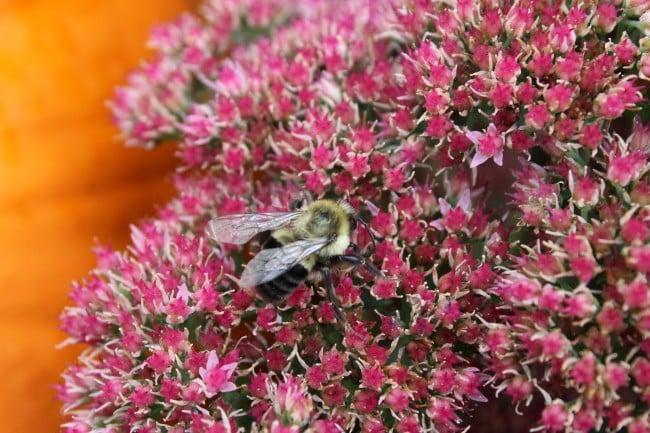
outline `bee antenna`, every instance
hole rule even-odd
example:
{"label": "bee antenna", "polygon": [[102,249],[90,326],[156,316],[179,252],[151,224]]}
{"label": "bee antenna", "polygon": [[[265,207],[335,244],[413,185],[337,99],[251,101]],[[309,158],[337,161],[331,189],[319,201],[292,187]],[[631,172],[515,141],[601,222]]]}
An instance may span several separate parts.
{"label": "bee antenna", "polygon": [[373,253],[376,249],[376,241],[374,236],[368,225],[364,220],[360,218],[356,218],[357,222],[358,223],[364,227],[364,229],[369,235],[371,239],[372,243],[372,251]]}

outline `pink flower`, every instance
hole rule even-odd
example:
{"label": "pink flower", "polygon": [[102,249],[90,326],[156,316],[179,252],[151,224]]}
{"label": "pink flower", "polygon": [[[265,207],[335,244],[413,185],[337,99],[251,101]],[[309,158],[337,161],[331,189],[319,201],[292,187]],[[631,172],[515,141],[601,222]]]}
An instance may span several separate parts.
{"label": "pink flower", "polygon": [[585,176],[574,183],[572,175],[569,179],[570,181],[570,187],[572,190],[574,201],[578,207],[593,206],[598,202],[600,186],[595,180]]}
{"label": "pink flower", "polygon": [[198,106],[194,108],[194,112],[189,114],[181,128],[188,137],[188,144],[201,145],[207,143],[211,138],[217,134],[217,121],[213,113],[210,112],[210,108],[206,106]]}
{"label": "pink flower", "polygon": [[578,278],[582,282],[586,283],[590,281],[596,273],[598,269],[595,260],[591,257],[583,256],[571,260],[570,265],[573,272]]}
{"label": "pink flower", "polygon": [[457,421],[458,417],[455,411],[455,409],[450,400],[443,398],[436,398],[432,400],[431,405],[427,409],[427,415],[437,424],[445,426]]}
{"label": "pink flower", "polygon": [[437,115],[430,118],[427,125],[426,132],[430,136],[436,138],[441,138],[447,135],[447,133],[451,130],[453,125],[449,119],[445,116],[441,115]]}
{"label": "pink flower", "polygon": [[326,352],[321,355],[321,361],[323,364],[325,373],[336,375],[339,374],[344,374],[346,371],[347,356],[346,356],[334,348],[330,351]]}
{"label": "pink flower", "polygon": [[580,54],[574,51],[568,51],[563,58],[558,58],[554,66],[554,72],[561,80],[568,81],[575,81],[580,78],[580,74],[583,60]]}
{"label": "pink flower", "polygon": [[528,112],[525,116],[526,121],[526,125],[532,128],[537,129],[542,129],[552,120],[552,116],[549,112],[548,106],[545,104],[537,104],[529,107]]}
{"label": "pink flower", "polygon": [[171,365],[172,361],[170,357],[166,352],[159,351],[152,354],[147,360],[147,365],[155,371],[156,373],[161,374],[165,372]]}
{"label": "pink flower", "polygon": [[596,97],[594,110],[605,118],[608,119],[613,119],[621,116],[625,110],[626,106],[624,101],[619,94],[615,93],[606,94],[602,93]]}
{"label": "pink flower", "polygon": [[628,431],[631,433],[646,433],[650,432],[649,421],[647,416],[633,420],[628,426]]}
{"label": "pink flower", "polygon": [[583,127],[582,134],[580,138],[580,142],[584,145],[590,149],[596,149],[601,142],[603,138],[602,133],[598,124],[590,124]]}
{"label": "pink flower", "polygon": [[446,110],[449,103],[449,96],[441,93],[441,92],[435,90],[435,89],[425,95],[425,101],[424,105],[427,110],[428,111],[433,114],[443,114]]}
{"label": "pink flower", "polygon": [[505,24],[506,29],[515,36],[519,37],[529,30],[535,18],[533,10],[525,6],[517,4],[510,9]]}
{"label": "pink flower", "polygon": [[311,165],[313,168],[320,169],[330,167],[334,160],[336,153],[328,148],[326,145],[320,145],[314,148],[311,157]]}
{"label": "pink flower", "polygon": [[544,98],[550,112],[559,112],[566,111],[570,106],[573,101],[574,87],[559,84],[547,88],[543,93]]}
{"label": "pink flower", "polygon": [[558,331],[551,333],[547,334],[540,337],[540,343],[542,350],[542,354],[547,357],[552,358],[556,357],[560,358],[563,357],[568,346],[568,342],[566,341],[566,337]]}
{"label": "pink flower", "polygon": [[392,388],[383,398],[384,403],[393,411],[398,413],[404,411],[408,407],[410,399],[406,391],[400,388]]}
{"label": "pink flower", "polygon": [[571,377],[575,380],[578,385],[587,385],[591,383],[594,379],[596,371],[596,360],[595,356],[591,353],[586,353],[581,359],[576,362],[572,368],[571,373]]}
{"label": "pink flower", "polygon": [[596,427],[598,423],[597,416],[593,411],[585,409],[577,413],[574,418],[571,426],[575,431],[580,432],[587,433],[592,430]]}
{"label": "pink flower", "polygon": [[313,402],[308,393],[307,388],[304,382],[296,377],[287,374],[271,395],[273,400],[273,406],[276,413],[286,422],[297,425],[303,425],[307,423],[313,409]]}
{"label": "pink flower", "polygon": [[519,75],[521,71],[520,65],[515,57],[509,55],[505,55],[499,58],[495,66],[495,77],[504,82],[511,82],[516,80]]}
{"label": "pink flower", "polygon": [[369,414],[373,413],[376,409],[378,405],[378,396],[375,391],[367,390],[360,390],[355,396],[353,404],[354,408],[362,414]]}
{"label": "pink flower", "polygon": [[608,179],[621,185],[621,186],[625,186],[633,180],[638,179],[647,169],[645,162],[645,156],[638,153],[633,153],[625,155],[616,155],[612,157],[608,166],[607,173],[607,177]]}
{"label": "pink flower", "polygon": [[650,272],[650,246],[632,246],[628,251],[627,261],[632,268],[640,272]]}
{"label": "pink flower", "polygon": [[598,27],[600,27],[603,31],[607,33],[612,31],[617,22],[617,15],[618,11],[614,5],[609,3],[603,3],[598,6],[594,18],[594,24]]}
{"label": "pink flower", "polygon": [[510,396],[513,401],[522,401],[527,399],[531,396],[533,389],[533,385],[521,377],[518,376],[513,378],[513,380],[508,383],[505,393]]}
{"label": "pink flower", "polygon": [[623,317],[624,317],[623,313],[618,306],[612,303],[608,303],[602,307],[598,315],[597,320],[602,329],[606,331],[619,331],[623,329]]}
{"label": "pink flower", "polygon": [[335,383],[322,390],[322,397],[325,404],[330,407],[339,406],[343,405],[344,402],[347,395],[347,390],[339,383]]}
{"label": "pink flower", "polygon": [[638,358],[633,364],[631,368],[631,374],[635,381],[638,386],[643,387],[650,385],[650,362],[646,359],[642,358]]}
{"label": "pink flower", "polygon": [[553,64],[553,58],[552,54],[548,53],[540,53],[533,55],[528,64],[528,68],[536,77],[540,78],[548,74],[552,70]]}
{"label": "pink flower", "polygon": [[628,368],[620,364],[613,363],[609,363],[605,365],[604,378],[608,385],[614,390],[615,390],[628,384]]}
{"label": "pink flower", "polygon": [[199,368],[199,374],[205,387],[206,396],[211,397],[221,392],[228,392],[233,391],[238,388],[234,383],[230,381],[234,371],[237,367],[237,363],[233,363],[221,364],[215,351],[210,351],[205,367]]}
{"label": "pink flower", "polygon": [[622,287],[621,291],[625,305],[630,308],[643,308],[650,305],[650,289],[647,283],[641,279],[637,279],[637,280]]}
{"label": "pink flower", "polygon": [[552,24],[549,29],[550,41],[553,47],[560,52],[565,53],[574,47],[577,36],[576,34],[570,25],[566,23],[562,24],[557,24],[559,25]]}
{"label": "pink flower", "polygon": [[306,378],[308,382],[309,386],[315,389],[321,389],[323,385],[327,382],[328,376],[324,369],[322,364],[317,364],[309,368],[306,374]]}
{"label": "pink flower", "polygon": [[556,432],[564,430],[565,424],[569,418],[568,414],[561,403],[553,403],[553,404],[546,406],[542,413],[541,418],[542,427],[545,431]]}
{"label": "pink flower", "polygon": [[388,299],[397,296],[397,284],[393,281],[387,281],[383,282],[380,282],[374,286],[372,290],[372,294],[379,299]]}
{"label": "pink flower", "polygon": [[386,378],[381,369],[379,365],[375,365],[366,368],[362,370],[362,378],[361,382],[363,386],[368,388],[372,390],[379,391],[385,382]]}
{"label": "pink flower", "polygon": [[470,167],[476,167],[482,164],[492,157],[493,161],[499,166],[503,165],[503,156],[504,140],[502,136],[497,130],[495,124],[490,124],[485,133],[477,131],[470,131],[466,133],[466,137],[476,146],[476,152],[470,164]]}

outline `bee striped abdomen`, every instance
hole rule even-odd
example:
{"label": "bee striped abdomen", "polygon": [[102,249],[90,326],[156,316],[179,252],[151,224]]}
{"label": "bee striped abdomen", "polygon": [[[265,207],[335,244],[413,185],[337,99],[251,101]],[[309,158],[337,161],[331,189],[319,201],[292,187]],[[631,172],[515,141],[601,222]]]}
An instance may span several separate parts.
{"label": "bee striped abdomen", "polygon": [[[309,273],[308,269],[301,264],[296,264],[285,272],[274,279],[256,286],[256,289],[262,298],[269,302],[275,302],[283,300],[291,294],[301,283],[305,281]],[[293,241],[289,239],[278,240],[277,236],[285,236],[288,234],[283,232],[283,230],[279,230],[270,234],[262,241],[262,249],[280,248],[287,243]]]}
{"label": "bee striped abdomen", "polygon": [[309,272],[305,267],[300,264],[296,264],[287,271],[271,281],[256,286],[256,289],[261,296],[266,300],[272,302],[279,301],[289,296],[307,277]]}

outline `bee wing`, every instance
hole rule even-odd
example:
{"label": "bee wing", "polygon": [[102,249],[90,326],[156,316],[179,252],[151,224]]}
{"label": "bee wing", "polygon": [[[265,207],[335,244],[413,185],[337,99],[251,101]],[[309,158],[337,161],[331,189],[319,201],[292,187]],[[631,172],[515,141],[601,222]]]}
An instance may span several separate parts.
{"label": "bee wing", "polygon": [[253,287],[275,279],[301,261],[323,248],[328,243],[328,239],[323,237],[296,241],[278,248],[263,249],[249,262],[243,272],[239,282],[241,287]]}
{"label": "bee wing", "polygon": [[294,219],[300,214],[297,210],[293,212],[280,212],[226,215],[213,219],[209,221],[206,230],[207,234],[212,238],[220,243],[243,244],[250,240],[252,237],[261,232],[277,229],[285,225]]}

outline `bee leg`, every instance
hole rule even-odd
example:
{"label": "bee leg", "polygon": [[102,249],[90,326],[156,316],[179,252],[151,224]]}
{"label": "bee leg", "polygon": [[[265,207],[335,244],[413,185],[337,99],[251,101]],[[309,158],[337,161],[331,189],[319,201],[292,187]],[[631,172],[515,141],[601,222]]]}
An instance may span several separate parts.
{"label": "bee leg", "polygon": [[336,255],[329,258],[331,265],[335,265],[346,264],[354,267],[359,266],[364,264],[364,259],[357,255]]}
{"label": "bee leg", "polygon": [[367,223],[363,220],[361,218],[357,218],[356,221],[362,226],[363,226],[366,231],[370,237],[372,244],[372,251],[376,251],[376,241],[374,236],[372,232],[369,228]]}
{"label": "bee leg", "polygon": [[384,276],[379,269],[378,269],[373,265],[372,264],[365,261],[364,260],[363,266],[371,273],[378,277],[384,277]]}
{"label": "bee leg", "polygon": [[329,267],[324,266],[320,269],[324,279],[326,288],[326,295],[327,299],[331,304],[339,323],[344,324],[346,323],[345,317],[336,302],[334,294],[334,289],[330,271]]}
{"label": "bee leg", "polygon": [[[341,255],[337,256],[330,257],[330,263],[334,264],[341,263],[345,262],[350,265],[356,267],[361,265],[365,268],[371,273],[378,277],[383,277],[381,271],[358,255]],[[354,244],[350,244],[350,249],[351,247],[354,251],[354,247],[359,247]]]}
{"label": "bee leg", "polygon": [[351,242],[349,245],[349,247],[357,256],[361,256],[361,254],[360,247],[355,243]]}

